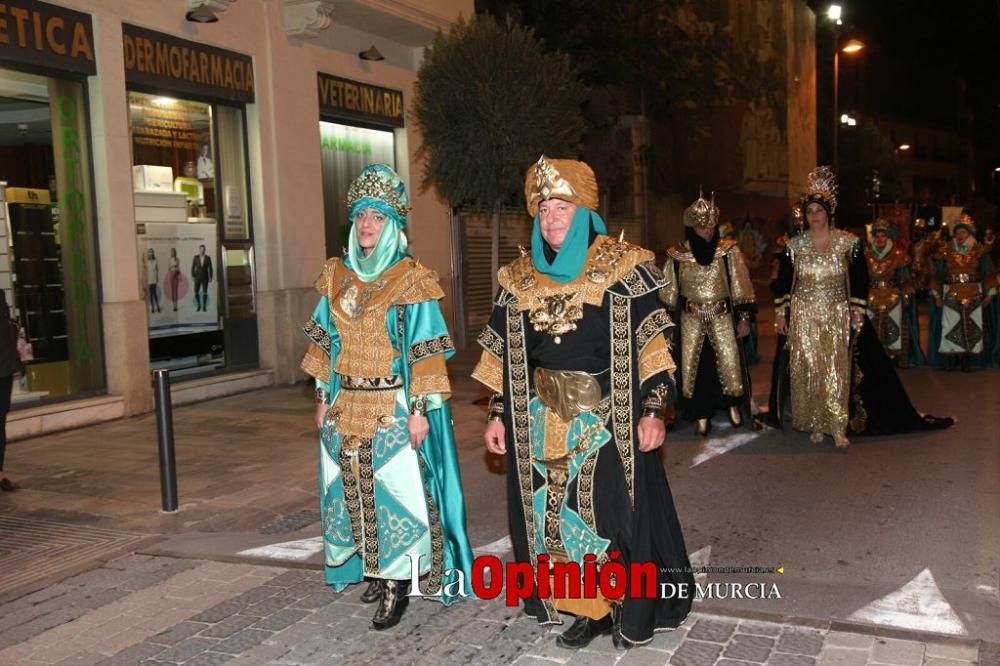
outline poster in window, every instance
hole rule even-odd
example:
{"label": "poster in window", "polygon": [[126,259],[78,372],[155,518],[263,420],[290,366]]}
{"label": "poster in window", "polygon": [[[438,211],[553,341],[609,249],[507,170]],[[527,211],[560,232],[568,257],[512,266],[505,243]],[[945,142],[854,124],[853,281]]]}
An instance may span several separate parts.
{"label": "poster in window", "polygon": [[217,247],[217,230],[215,224],[146,223],[138,227],[138,240],[143,282],[149,317],[149,334],[154,337],[219,330],[218,269],[216,265]]}

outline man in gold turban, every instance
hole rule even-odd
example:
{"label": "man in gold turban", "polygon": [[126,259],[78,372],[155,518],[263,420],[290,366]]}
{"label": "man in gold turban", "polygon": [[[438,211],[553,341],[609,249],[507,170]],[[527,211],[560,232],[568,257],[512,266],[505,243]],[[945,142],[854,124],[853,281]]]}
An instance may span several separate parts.
{"label": "man in gold turban", "polygon": [[[507,456],[509,512],[515,559],[533,568],[562,566],[578,573],[586,565],[599,567],[647,563],[653,571],[644,582],[660,589],[660,584],[693,584],[683,538],[658,451],[665,438],[664,410],[673,393],[673,369],[667,335],[673,324],[656,297],[664,281],[651,252],[609,235],[597,211],[598,191],[593,171],[584,162],[543,158],[527,170],[525,188],[527,208],[534,221],[531,251],[503,268],[497,274],[500,287],[488,325],[478,339],[484,350],[473,376],[494,392],[484,438],[489,452]],[[599,635],[611,634],[616,646],[626,647],[651,641],[654,631],[678,627],[690,610],[691,598],[661,599],[657,593],[641,597],[555,598],[536,589],[525,601],[525,610],[544,624],[562,623],[560,611],[577,617],[556,642],[564,648],[583,648]]]}

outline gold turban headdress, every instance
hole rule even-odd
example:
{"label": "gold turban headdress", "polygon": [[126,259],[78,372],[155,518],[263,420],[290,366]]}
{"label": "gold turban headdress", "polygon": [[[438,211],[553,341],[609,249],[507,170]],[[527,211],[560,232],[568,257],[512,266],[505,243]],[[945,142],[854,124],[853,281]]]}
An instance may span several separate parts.
{"label": "gold turban headdress", "polygon": [[898,235],[898,231],[895,225],[894,225],[885,218],[879,218],[872,224],[871,231],[872,238],[879,233],[885,233],[889,238],[893,239]]}
{"label": "gold turban headdress", "polygon": [[536,216],[541,202],[553,198],[564,200],[590,210],[597,210],[599,203],[597,182],[593,171],[590,166],[581,161],[565,159],[551,159],[543,156],[527,170],[525,181],[525,195],[528,212],[532,217]]}
{"label": "gold turban headdress", "polygon": [[717,225],[719,221],[720,211],[714,202],[714,193],[711,201],[704,199],[702,193],[699,193],[699,198],[686,209],[683,214],[683,222],[685,227],[707,228],[712,227]]}

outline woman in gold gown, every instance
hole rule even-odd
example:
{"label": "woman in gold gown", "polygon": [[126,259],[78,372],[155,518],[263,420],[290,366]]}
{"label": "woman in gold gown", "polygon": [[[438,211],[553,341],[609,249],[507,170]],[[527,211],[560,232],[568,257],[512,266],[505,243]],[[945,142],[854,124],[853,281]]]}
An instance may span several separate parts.
{"label": "woman in gold gown", "polygon": [[831,435],[837,448],[847,448],[851,367],[850,345],[852,330],[859,330],[864,320],[868,283],[860,240],[853,234],[834,228],[832,223],[836,205],[836,180],[830,168],[820,167],[809,175],[810,192],[799,203],[807,223],[806,231],[788,242],[788,260],[782,265],[776,287],[776,326],[778,334],[787,336],[793,429],[811,432],[811,441],[819,443],[825,433]]}
{"label": "woman in gold gown", "polygon": [[865,313],[869,285],[868,275],[860,240],[854,235],[833,227],[837,201],[837,182],[830,167],[819,167],[809,174],[809,192],[799,203],[799,211],[806,220],[806,230],[789,240],[775,284],[776,328],[778,340],[768,419],[770,425],[781,425],[786,394],[790,398],[793,429],[810,432],[813,443],[820,443],[825,435],[832,435],[837,450],[845,450],[849,444],[847,432],[862,434],[887,434],[945,428],[953,424],[953,419],[922,415],[915,410]]}

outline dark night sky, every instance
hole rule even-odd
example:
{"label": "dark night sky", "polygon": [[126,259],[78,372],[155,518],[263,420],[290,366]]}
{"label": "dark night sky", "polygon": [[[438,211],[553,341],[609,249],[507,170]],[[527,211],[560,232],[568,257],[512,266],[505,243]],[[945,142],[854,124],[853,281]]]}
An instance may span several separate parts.
{"label": "dark night sky", "polygon": [[[846,19],[845,36],[853,29],[866,44],[866,50],[853,63],[844,63],[842,93],[846,101],[850,96],[843,86],[860,83],[863,91],[858,104],[872,112],[954,126],[962,110],[973,111],[976,145],[984,147],[1000,147],[1000,0],[846,0],[843,4]],[[812,2],[820,23],[828,4]],[[964,100],[961,91],[962,80],[965,86]]]}

